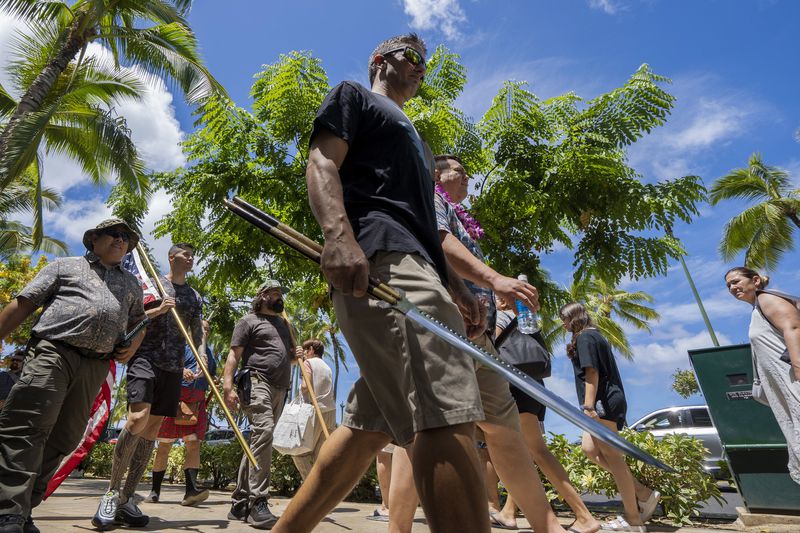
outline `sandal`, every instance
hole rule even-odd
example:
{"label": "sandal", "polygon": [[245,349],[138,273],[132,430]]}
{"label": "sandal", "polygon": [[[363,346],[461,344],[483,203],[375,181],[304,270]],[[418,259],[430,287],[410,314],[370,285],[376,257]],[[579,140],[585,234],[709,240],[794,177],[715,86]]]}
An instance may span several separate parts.
{"label": "sandal", "polygon": [[601,524],[601,529],[603,530],[624,532],[643,533],[647,533],[647,528],[643,525],[638,525],[632,526],[621,516],[617,516],[616,519],[605,522]]}
{"label": "sandal", "polygon": [[489,513],[490,523],[490,527],[495,528],[509,530],[517,530],[518,526],[516,525],[510,526],[503,523],[497,518],[497,513]]}

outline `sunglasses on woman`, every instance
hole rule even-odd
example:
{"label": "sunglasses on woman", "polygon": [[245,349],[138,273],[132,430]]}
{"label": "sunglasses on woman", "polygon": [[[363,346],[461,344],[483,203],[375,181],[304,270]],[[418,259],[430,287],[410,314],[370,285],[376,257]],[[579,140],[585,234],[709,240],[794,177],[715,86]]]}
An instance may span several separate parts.
{"label": "sunglasses on woman", "polygon": [[421,54],[417,50],[410,46],[404,46],[406,47],[397,48],[386,52],[382,55],[386,55],[402,51],[403,53],[403,57],[409,61],[412,65],[417,66],[425,66],[425,60]]}
{"label": "sunglasses on woman", "polygon": [[125,242],[129,242],[131,236],[127,232],[118,230],[104,230],[101,234],[112,237],[112,239],[117,239],[117,238],[121,239]]}

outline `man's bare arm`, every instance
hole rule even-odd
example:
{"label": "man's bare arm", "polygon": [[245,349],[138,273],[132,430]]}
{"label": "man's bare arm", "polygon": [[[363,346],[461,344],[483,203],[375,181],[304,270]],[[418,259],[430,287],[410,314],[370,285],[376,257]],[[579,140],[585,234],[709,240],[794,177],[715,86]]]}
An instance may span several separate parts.
{"label": "man's bare arm", "polygon": [[501,275],[476,257],[451,233],[444,231],[439,231],[442,247],[448,261],[459,276],[472,282],[479,286],[492,289],[498,295],[504,299],[508,304],[512,305],[514,300],[520,300],[533,311],[539,310],[538,293],[536,288],[529,284],[514,278]]}
{"label": "man's bare arm", "polygon": [[306,175],[310,205],[313,213],[323,231],[325,241],[321,259],[322,270],[327,280],[340,292],[358,297],[364,296],[368,287],[369,265],[366,257],[355,239],[352,227],[347,217],[344,205],[342,185],[339,170],[349,149],[347,142],[324,129],[314,139],[311,145]]}
{"label": "man's bare arm", "polygon": [[243,346],[232,346],[225,364],[223,374],[223,390],[225,402],[229,409],[235,409],[239,401],[238,395],[233,386],[233,378],[244,350]]}

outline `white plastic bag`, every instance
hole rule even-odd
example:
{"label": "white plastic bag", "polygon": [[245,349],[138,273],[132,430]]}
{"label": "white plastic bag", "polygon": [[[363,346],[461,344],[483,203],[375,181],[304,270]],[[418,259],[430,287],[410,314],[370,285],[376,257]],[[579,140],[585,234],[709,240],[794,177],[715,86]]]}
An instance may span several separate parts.
{"label": "white plastic bag", "polygon": [[275,427],[273,435],[273,447],[280,453],[287,455],[301,455],[311,452],[314,447],[314,409],[312,405],[304,402],[301,395],[297,395],[284,409]]}

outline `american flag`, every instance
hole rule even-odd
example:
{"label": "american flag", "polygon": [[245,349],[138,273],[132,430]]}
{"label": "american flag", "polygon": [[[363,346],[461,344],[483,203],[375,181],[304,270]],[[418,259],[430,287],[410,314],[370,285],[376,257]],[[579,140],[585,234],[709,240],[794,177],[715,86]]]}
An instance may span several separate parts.
{"label": "american flag", "polygon": [[140,281],[144,295],[144,306],[161,298],[157,289],[154,283],[148,276],[136,249],[124,256],[122,261],[121,266],[136,276]]}
{"label": "american flag", "polygon": [[48,484],[44,497],[45,500],[53,493],[62,482],[81,462],[89,453],[103,430],[110,415],[111,398],[116,376],[116,362],[112,359],[109,363],[109,372],[91,408],[90,417],[80,444],[71,454],[65,457],[55,474],[51,479]]}
{"label": "american flag", "polygon": [[[89,453],[99,437],[110,415],[112,391],[114,387],[116,375],[116,360],[111,360],[109,366],[109,372],[91,408],[90,415],[82,440],[76,449],[69,455],[65,457],[57,471],[48,484],[44,498],[49,497],[61,483],[81,462]],[[121,266],[133,274],[139,279],[144,295],[144,304],[159,300],[160,296],[152,280],[148,277],[136,249],[125,255],[122,261]]]}

